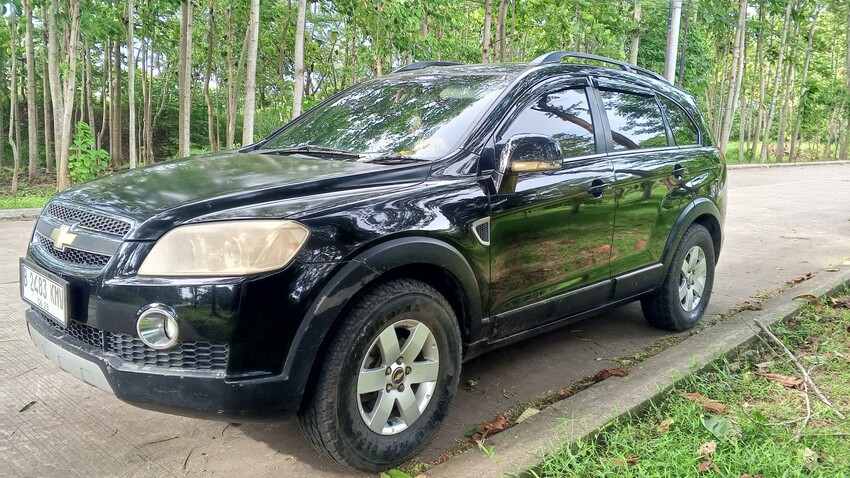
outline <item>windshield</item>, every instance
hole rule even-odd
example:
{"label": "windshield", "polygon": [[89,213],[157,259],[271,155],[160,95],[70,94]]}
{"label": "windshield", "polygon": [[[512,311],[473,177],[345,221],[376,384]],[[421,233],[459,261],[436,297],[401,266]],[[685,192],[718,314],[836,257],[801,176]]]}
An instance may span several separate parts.
{"label": "windshield", "polygon": [[[281,150],[302,148],[306,151],[324,149],[356,154],[355,159],[365,161],[372,159],[391,157],[425,159],[440,158],[451,152],[471,124],[508,84],[506,77],[480,76],[425,76],[414,78],[388,78],[360,85],[345,95],[310,112],[264,144],[260,150]],[[339,158],[352,160],[351,154]]]}

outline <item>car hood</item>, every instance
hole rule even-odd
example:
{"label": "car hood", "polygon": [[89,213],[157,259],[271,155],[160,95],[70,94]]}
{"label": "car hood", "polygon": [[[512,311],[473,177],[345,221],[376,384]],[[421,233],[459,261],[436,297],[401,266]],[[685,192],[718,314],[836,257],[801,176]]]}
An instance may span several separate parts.
{"label": "car hood", "polygon": [[276,209],[288,215],[302,211],[312,203],[304,198],[319,194],[326,196],[335,192],[357,190],[390,184],[416,183],[426,180],[431,164],[420,163],[404,166],[391,166],[316,158],[297,155],[269,155],[229,151],[186,158],[121,172],[75,187],[57,195],[56,200],[81,206],[111,215],[131,219],[135,224],[127,240],[153,240],[174,226],[222,211],[267,203],[288,203],[288,207]]}

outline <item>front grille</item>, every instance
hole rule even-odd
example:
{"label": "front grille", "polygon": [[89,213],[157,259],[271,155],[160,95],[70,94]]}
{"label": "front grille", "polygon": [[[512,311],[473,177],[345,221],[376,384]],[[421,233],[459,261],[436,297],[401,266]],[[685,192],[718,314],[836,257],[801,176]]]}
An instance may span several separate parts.
{"label": "front grille", "polygon": [[225,370],[227,365],[229,349],[228,344],[202,341],[183,341],[177,347],[167,350],[158,350],[148,347],[139,339],[131,335],[104,331],[70,319],[68,327],[64,327],[38,312],[40,316],[49,324],[64,333],[83,343],[103,351],[115,354],[127,363],[188,370]]}
{"label": "front grille", "polygon": [[103,341],[104,333],[100,330],[86,325],[76,321],[71,320],[66,328],[63,326],[48,319],[47,320],[65,333],[86,344],[99,349],[103,349]]}
{"label": "front grille", "polygon": [[71,222],[77,223],[80,227],[107,234],[123,237],[130,231],[131,224],[127,222],[65,206],[61,204],[53,203],[46,208],[46,213],[66,223]]}
{"label": "front grille", "polygon": [[127,362],[144,365],[200,370],[224,370],[227,364],[228,348],[227,344],[222,344],[198,341],[184,341],[174,348],[167,350],[156,350],[146,346],[140,339],[126,334],[107,333],[106,340],[106,350],[117,355]]}
{"label": "front grille", "polygon": [[62,261],[86,267],[97,268],[104,268],[109,261],[110,256],[93,253],[65,246],[64,250],[59,250],[54,247],[51,240],[39,233],[36,233],[36,238],[39,245],[42,250],[56,258]]}

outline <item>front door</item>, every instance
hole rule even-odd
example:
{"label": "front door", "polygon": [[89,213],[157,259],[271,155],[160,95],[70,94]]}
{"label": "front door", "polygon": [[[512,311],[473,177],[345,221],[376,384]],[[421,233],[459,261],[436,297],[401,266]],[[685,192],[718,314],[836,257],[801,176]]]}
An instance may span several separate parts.
{"label": "front door", "polygon": [[496,157],[501,151],[501,146],[515,134],[548,134],[560,143],[563,159],[561,170],[518,174],[514,191],[491,196],[491,271],[490,310],[495,322],[494,339],[503,338],[591,308],[609,299],[611,291],[609,268],[615,203],[612,187],[614,183],[613,168],[603,152],[602,133],[597,129],[599,111],[588,100],[589,91],[584,84],[555,82],[539,86],[530,92],[498,131],[494,141]]}

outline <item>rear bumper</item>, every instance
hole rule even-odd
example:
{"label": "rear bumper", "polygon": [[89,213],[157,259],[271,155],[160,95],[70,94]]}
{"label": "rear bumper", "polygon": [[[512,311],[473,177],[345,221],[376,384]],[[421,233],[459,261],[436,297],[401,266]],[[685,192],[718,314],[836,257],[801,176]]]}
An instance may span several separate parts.
{"label": "rear bumper", "polygon": [[117,398],[143,408],[199,418],[266,421],[290,416],[296,412],[302,395],[298,385],[281,375],[252,379],[229,380],[223,371],[184,370],[126,363],[117,356],[99,350],[68,335],[33,310],[27,310],[26,317],[30,337],[44,355],[63,370],[79,379],[104,391],[114,394]]}

